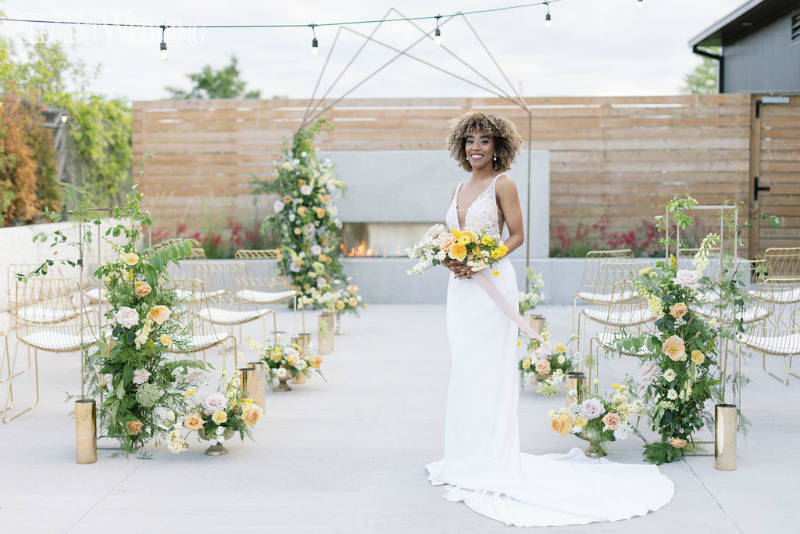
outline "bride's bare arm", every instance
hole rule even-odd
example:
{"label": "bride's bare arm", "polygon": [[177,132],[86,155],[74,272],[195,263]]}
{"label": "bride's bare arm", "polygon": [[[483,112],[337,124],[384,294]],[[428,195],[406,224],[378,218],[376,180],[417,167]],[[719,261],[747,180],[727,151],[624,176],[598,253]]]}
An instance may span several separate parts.
{"label": "bride's bare arm", "polygon": [[517,189],[515,184],[506,174],[498,178],[496,185],[496,193],[499,205],[504,217],[505,223],[509,233],[508,237],[504,242],[511,252],[521,246],[524,241],[524,231],[523,218]]}

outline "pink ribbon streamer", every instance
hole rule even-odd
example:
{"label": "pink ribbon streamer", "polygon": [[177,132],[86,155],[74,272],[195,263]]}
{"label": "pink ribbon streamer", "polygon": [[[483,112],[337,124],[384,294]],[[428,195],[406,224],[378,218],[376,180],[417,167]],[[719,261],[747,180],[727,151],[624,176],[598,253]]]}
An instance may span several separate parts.
{"label": "pink ribbon streamer", "polygon": [[491,279],[488,273],[489,269],[484,269],[474,273],[472,277],[494,302],[503,314],[519,326],[520,329],[524,332],[532,339],[536,339],[544,344],[545,342],[540,335],[533,330],[530,326],[508,302]]}

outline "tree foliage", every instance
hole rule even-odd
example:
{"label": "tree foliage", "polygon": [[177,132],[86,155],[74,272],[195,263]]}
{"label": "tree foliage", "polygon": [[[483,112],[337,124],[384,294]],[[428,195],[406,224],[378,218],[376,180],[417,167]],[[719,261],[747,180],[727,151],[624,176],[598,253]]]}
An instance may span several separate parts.
{"label": "tree foliage", "polygon": [[[718,61],[707,57],[703,56],[700,63],[696,65],[692,72],[684,76],[684,83],[680,91],[687,94],[715,94],[719,91],[717,90],[718,76]],[[721,54],[721,47],[712,47],[707,50],[715,54]]]}
{"label": "tree foliage", "polygon": [[251,99],[261,98],[261,90],[246,90],[246,82],[240,79],[240,73],[238,69],[238,62],[235,56],[231,56],[230,64],[218,70],[214,70],[210,65],[204,66],[201,72],[186,75],[192,83],[192,88],[188,91],[170,86],[165,88],[172,99],[234,99],[238,98]]}

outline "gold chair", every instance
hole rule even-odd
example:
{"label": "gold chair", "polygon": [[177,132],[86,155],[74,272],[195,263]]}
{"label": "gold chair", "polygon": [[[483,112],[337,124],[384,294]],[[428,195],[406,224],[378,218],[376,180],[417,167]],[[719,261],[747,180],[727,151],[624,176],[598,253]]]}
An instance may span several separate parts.
{"label": "gold chair", "polygon": [[768,248],[765,252],[763,259],[770,264],[769,277],[800,277],[800,247],[793,247],[791,248]]}
{"label": "gold chair", "polygon": [[281,249],[250,250],[240,249],[235,252],[235,260],[244,262],[249,278],[251,289],[241,289],[235,294],[238,298],[261,305],[268,305],[275,304],[296,298],[300,293],[297,289],[291,287],[291,281],[285,274],[283,266],[283,258]]}
{"label": "gold chair", "polygon": [[623,291],[617,287],[617,283],[624,280],[629,280],[638,275],[639,270],[646,267],[651,267],[652,263],[644,261],[628,261],[617,260],[601,263],[593,280],[591,293],[577,294],[574,303],[579,299],[590,304],[587,308],[577,313],[577,317],[573,319],[575,328],[573,330],[578,336],[579,350],[582,354],[585,346],[583,339],[587,319],[603,325],[607,317],[609,306],[618,302],[623,302],[638,298],[638,292],[625,285]]}
{"label": "gold chair", "polygon": [[217,332],[215,325],[203,317],[209,316],[207,303],[208,298],[196,298],[206,294],[201,280],[186,279],[170,281],[170,285],[178,294],[178,302],[176,319],[181,327],[181,334],[173,340],[173,345],[168,352],[175,354],[191,354],[195,359],[198,352],[202,352],[204,363],[207,363],[206,350],[222,345],[223,370],[226,366],[227,341],[232,341],[234,356],[236,352],[236,339],[227,331]]}
{"label": "gold chair", "polygon": [[[617,346],[615,340],[639,335],[644,333],[654,332],[654,322],[646,302],[640,296],[630,280],[620,280],[614,284],[609,304],[597,307],[596,311],[600,313],[605,312],[605,316],[592,319],[603,325],[603,330],[590,339],[588,374],[589,384],[592,384],[592,364],[596,365],[596,377],[599,378],[599,352],[602,347],[607,352],[616,352],[621,355],[641,357],[648,354],[645,348],[635,352],[625,350]],[[631,293],[636,296],[629,299]]]}
{"label": "gold chair", "polygon": [[[203,285],[206,307],[198,312],[200,317],[216,325],[230,327],[230,332],[233,337],[233,327],[239,325],[239,337],[242,338],[242,325],[259,319],[263,319],[263,334],[265,341],[267,336],[266,316],[272,314],[273,320],[273,337],[277,343],[277,321],[275,311],[269,308],[262,307],[252,301],[244,300],[236,295],[241,291],[252,291],[246,268],[242,262],[227,261],[215,263],[202,262],[194,266],[194,279],[200,280]],[[243,345],[239,339],[239,345]]]}
{"label": "gold chair", "polygon": [[620,250],[601,250],[591,251],[586,254],[580,289],[574,296],[573,301],[573,321],[572,332],[576,332],[577,326],[578,315],[577,311],[578,301],[589,303],[593,302],[598,294],[605,294],[609,289],[599,278],[601,265],[617,261],[632,261],[634,257],[632,249],[622,249]]}
{"label": "gold chair", "polygon": [[[73,279],[45,278],[35,278],[18,284],[16,295],[15,322],[16,346],[10,368],[11,377],[7,391],[3,412],[3,422],[8,422],[34,408],[40,400],[38,365],[38,352],[66,353],[85,350],[99,340],[90,320],[93,314],[82,312],[79,283]],[[7,413],[13,402],[12,398],[17,358],[21,344],[26,345],[29,351],[33,348],[33,359],[35,394],[35,400],[32,405],[7,418]]]}
{"label": "gold chair", "polygon": [[206,260],[206,254],[204,249],[195,247],[191,249],[190,253],[187,259],[190,260]]}
{"label": "gold chair", "polygon": [[[761,293],[758,299],[768,310],[768,314],[761,323],[752,325],[745,334],[738,337],[737,350],[737,361],[741,366],[741,355],[743,347],[755,352],[762,353],[762,367],[767,374],[788,385],[790,375],[800,379],[800,375],[791,371],[792,357],[800,355],[800,324],[798,324],[798,315],[800,309],[795,302],[789,302],[779,297],[795,288],[800,287],[800,278],[767,278],[761,286]],[[784,372],[783,379],[769,371],[766,366],[766,355],[782,357]],[[789,361],[787,366],[787,357]]]}

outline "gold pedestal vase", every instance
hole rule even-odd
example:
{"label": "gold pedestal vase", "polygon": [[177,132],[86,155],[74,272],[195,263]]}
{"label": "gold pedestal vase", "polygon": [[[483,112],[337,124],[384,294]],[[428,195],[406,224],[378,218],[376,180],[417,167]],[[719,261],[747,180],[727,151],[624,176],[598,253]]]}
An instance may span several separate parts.
{"label": "gold pedestal vase", "polygon": [[717,404],[715,407],[715,468],[718,470],[731,471],[736,470],[737,426],[737,409],[736,405],[730,404]]}
{"label": "gold pedestal vase", "polygon": [[[225,447],[223,443],[218,442],[210,445],[204,452],[205,455],[214,456],[229,455],[229,450]],[[201,428],[198,432],[199,439],[206,441],[210,441],[216,437],[206,434],[205,430]],[[223,434],[224,439],[226,441],[233,437],[234,432],[231,428],[226,428]]]}
{"label": "gold pedestal vase", "polygon": [[609,441],[601,438],[600,433],[592,430],[584,430],[581,434],[577,434],[578,437],[589,443],[588,447],[584,450],[584,454],[591,457],[600,458],[607,455],[606,448],[602,444]]}
{"label": "gold pedestal vase", "polygon": [[81,399],[75,401],[76,439],[76,459],[78,464],[91,464],[97,462],[97,431],[96,424],[97,420],[96,407],[96,402],[92,399]]}
{"label": "gold pedestal vase", "polygon": [[287,375],[284,379],[279,378],[279,385],[274,388],[274,392],[283,392],[290,391],[293,389],[286,383],[291,379],[291,375],[287,373]]}
{"label": "gold pedestal vase", "polygon": [[306,376],[301,372],[298,372],[296,376],[291,379],[292,383],[297,384],[305,384],[307,380]]}

